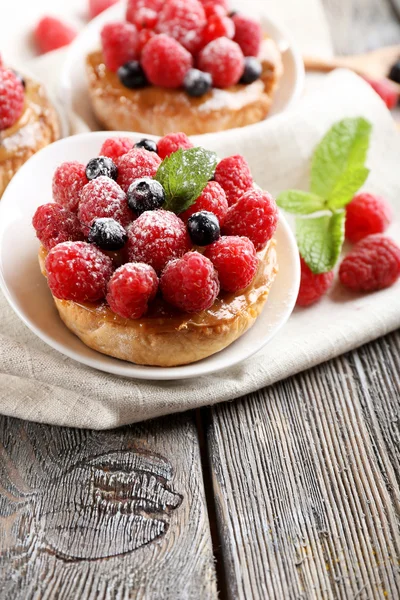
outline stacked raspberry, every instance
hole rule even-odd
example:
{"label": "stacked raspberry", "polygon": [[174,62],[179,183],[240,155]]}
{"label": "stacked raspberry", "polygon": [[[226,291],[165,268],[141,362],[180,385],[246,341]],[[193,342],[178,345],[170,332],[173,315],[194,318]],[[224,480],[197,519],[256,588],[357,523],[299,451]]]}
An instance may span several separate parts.
{"label": "stacked raspberry", "polygon": [[[146,313],[157,294],[174,308],[187,313],[201,312],[211,307],[220,291],[235,293],[248,287],[252,282],[258,269],[259,260],[257,253],[266,247],[277,226],[278,214],[275,202],[268,193],[255,189],[249,168],[243,156],[234,156],[221,160],[215,172],[207,174],[202,191],[189,208],[180,212],[167,210],[169,195],[156,177],[161,164],[165,170],[172,155],[179,150],[177,172],[184,162],[185,152],[191,153],[192,144],[185,134],[164,136],[158,143],[145,139],[134,145],[128,138],[109,139],[103,144],[100,155],[84,165],[75,161],[64,163],[57,168],[53,178],[53,197],[55,202],[39,207],[34,215],[33,223],[37,236],[48,253],[45,264],[49,287],[56,298],[78,302],[106,301],[111,310],[123,318],[138,319]],[[234,180],[238,183],[235,192],[232,184]],[[163,164],[160,155],[166,157]],[[213,179],[207,183],[209,174]]]}
{"label": "stacked raspberry", "polygon": [[23,111],[25,94],[23,82],[21,79],[15,72],[0,65],[0,131],[12,127],[19,119]]}
{"label": "stacked raspberry", "polygon": [[212,87],[225,88],[241,83],[250,85],[262,75],[262,66],[258,58],[262,41],[262,29],[258,22],[238,14],[229,15],[225,1],[209,0],[203,2],[193,0],[129,0],[126,17],[127,21],[108,24],[102,29],[101,36],[104,62],[108,69],[115,72],[124,86],[131,89],[141,88],[149,84],[166,88],[184,88],[188,95],[195,97],[204,96]]}

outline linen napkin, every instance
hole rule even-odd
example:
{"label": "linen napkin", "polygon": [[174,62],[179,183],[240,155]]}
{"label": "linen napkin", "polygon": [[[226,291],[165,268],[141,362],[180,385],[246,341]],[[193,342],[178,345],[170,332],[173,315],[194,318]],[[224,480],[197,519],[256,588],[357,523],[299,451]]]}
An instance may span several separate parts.
{"label": "linen napkin", "polygon": [[[236,398],[322,362],[400,327],[400,282],[391,288],[371,295],[358,296],[346,291],[337,284],[326,298],[312,308],[295,311],[288,323],[266,348],[240,365],[220,373],[191,380],[171,382],[134,381],[105,374],[79,364],[51,349],[32,334],[18,319],[0,294],[0,413],[34,421],[86,428],[105,429]],[[382,102],[365,82],[348,71],[340,71],[328,76],[318,90],[304,99],[294,110],[258,125],[228,132],[224,136],[213,134],[203,137],[202,144],[218,152],[221,157],[234,153],[243,153],[250,162],[257,183],[274,194],[289,188],[307,189],[310,157],[315,146],[333,123],[344,117],[364,116],[374,124],[368,163],[372,171],[367,184],[368,190],[382,194],[393,206],[396,218],[388,233],[400,243],[400,179],[398,171],[398,159],[400,155],[400,139],[390,115]]]}

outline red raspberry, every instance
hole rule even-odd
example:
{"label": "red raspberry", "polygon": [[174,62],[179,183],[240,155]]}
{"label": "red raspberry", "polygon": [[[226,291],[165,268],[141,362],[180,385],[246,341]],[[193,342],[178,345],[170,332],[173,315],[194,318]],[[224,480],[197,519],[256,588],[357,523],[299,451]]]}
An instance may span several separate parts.
{"label": "red raspberry", "polygon": [[215,7],[219,6],[224,8],[226,13],[228,12],[228,0],[200,0],[200,1],[203,5],[205,8],[205,10],[208,5],[214,5]]}
{"label": "red raspberry", "polygon": [[52,249],[47,256],[45,263],[48,284],[53,295],[60,299],[78,302],[94,302],[105,297],[107,283],[113,272],[112,260],[96,247],[85,242],[78,241],[76,242],[66,242],[59,244]]}
{"label": "red raspberry", "polygon": [[345,229],[346,233],[346,237],[350,242],[355,243],[369,235],[377,233],[383,233],[387,228],[390,223],[392,216],[391,208],[385,200],[381,197],[367,193],[360,193],[354,197],[352,201],[346,206],[346,224]]}
{"label": "red raspberry", "polygon": [[201,43],[201,33],[206,24],[206,19],[204,9],[199,0],[167,0],[164,4],[159,15],[157,27],[157,31],[174,38],[183,46],[193,54],[197,51]]}
{"label": "red raspberry", "polygon": [[82,224],[85,235],[88,235],[90,226],[95,218],[113,218],[125,227],[134,219],[134,215],[129,208],[127,202],[125,194],[116,182],[107,177],[101,176],[87,183],[82,192],[78,212],[78,216]]}
{"label": "red raspberry", "polygon": [[128,229],[128,248],[129,260],[132,262],[143,262],[152,266],[157,273],[161,272],[167,263],[171,260],[181,256],[190,249],[191,245],[187,234],[185,225],[174,213],[162,210],[144,212]]}
{"label": "red raspberry", "polygon": [[193,60],[190,53],[174,39],[165,35],[157,35],[147,43],[142,52],[141,62],[147,78],[153,85],[168,88],[178,88],[182,86],[186,74],[192,66]]}
{"label": "red raspberry", "polygon": [[297,300],[297,306],[305,307],[315,303],[328,291],[332,284],[334,277],[334,272],[332,271],[320,274],[314,274],[308,266],[302,257],[300,257],[301,265],[301,279],[299,292]]}
{"label": "red raspberry", "polygon": [[209,259],[197,252],[189,252],[181,258],[169,262],[162,274],[160,281],[160,286],[165,300],[182,311],[189,313],[195,313],[200,312],[209,308],[213,305],[220,289],[218,277],[217,273],[212,263]]}
{"label": "red raspberry", "polygon": [[162,160],[181,149],[186,150],[194,147],[187,135],[183,132],[179,132],[166,135],[158,141],[158,154]]}
{"label": "red raspberry", "polygon": [[391,82],[386,79],[380,80],[373,80],[368,78],[364,78],[385,103],[388,109],[391,110],[397,106],[399,95],[395,87]]}
{"label": "red raspberry", "polygon": [[110,138],[105,141],[102,146],[100,150],[99,156],[106,156],[112,159],[115,163],[120,157],[128,152],[132,149],[134,145],[131,139],[126,137],[119,137],[117,138]]}
{"label": "red raspberry", "polygon": [[148,8],[141,8],[135,13],[133,22],[139,31],[143,29],[148,29],[153,30],[157,23],[158,19],[158,15],[155,11]]}
{"label": "red raspberry", "polygon": [[62,205],[67,209],[73,212],[77,210],[81,194],[83,188],[88,182],[86,175],[86,166],[76,161],[62,163],[58,168],[57,167],[53,177],[52,188],[53,197],[56,202]]}
{"label": "red raspberry", "polygon": [[24,103],[24,89],[20,80],[13,71],[0,67],[0,130],[4,130],[12,126],[20,117],[23,111]]}
{"label": "red raspberry", "polygon": [[189,217],[196,212],[205,211],[211,212],[217,216],[221,227],[224,222],[228,209],[228,204],[225,193],[221,186],[216,181],[211,181],[206,186],[202,193],[193,205],[178,216],[186,223]]}
{"label": "red raspberry", "polygon": [[239,155],[235,155],[224,159],[217,165],[215,175],[215,181],[217,181],[225,191],[229,205],[236,203],[243,194],[253,188],[253,180],[249,165],[243,156]]}
{"label": "red raspberry", "polygon": [[217,14],[209,17],[207,24],[203,32],[203,42],[205,45],[218,38],[222,37],[226,37],[230,39],[234,38],[235,32],[235,27],[233,21],[227,15],[221,16]]}
{"label": "red raspberry", "polygon": [[142,54],[144,48],[150,40],[156,36],[155,32],[153,30],[149,29],[142,29],[139,33],[139,53]]}
{"label": "red raspberry", "polygon": [[221,37],[209,43],[200,53],[198,59],[198,65],[200,70],[210,73],[212,76],[214,86],[220,88],[226,88],[234,85],[238,83],[244,71],[244,57],[242,51],[237,43],[225,37]]}
{"label": "red raspberry", "polygon": [[216,242],[212,244],[206,249],[205,256],[209,258],[218,272],[221,288],[226,291],[235,292],[248,287],[254,278],[258,267],[259,260],[253,243],[247,237],[227,236],[222,236]]}
{"label": "red raspberry", "polygon": [[253,190],[248,192],[234,205],[229,208],[224,225],[224,234],[244,236],[248,237],[253,243],[257,251],[262,250],[273,235],[276,229],[278,223],[279,215],[276,203],[272,196],[266,192],[258,190]]}
{"label": "red raspberry", "polygon": [[36,211],[32,221],[33,227],[35,228],[37,237],[45,248],[49,250],[60,243],[68,241],[78,241],[84,239],[80,223],[76,215],[58,204],[53,203],[49,203],[39,207]]}
{"label": "red raspberry", "polygon": [[400,248],[392,239],[379,234],[366,237],[356,244],[352,250],[341,263],[339,271],[339,277],[342,284],[352,290],[359,292],[370,292],[379,290],[389,287],[395,283],[400,276]]}
{"label": "red raspberry", "polygon": [[138,46],[139,42],[138,33],[136,27],[130,23],[114,22],[105,25],[101,32],[101,37],[104,61],[107,68],[112,71],[116,72],[118,68],[128,62],[138,58]]}
{"label": "red raspberry", "polygon": [[128,0],[127,10],[126,15],[126,20],[131,23],[136,24],[138,12],[142,9],[146,9],[158,14],[162,7],[165,0]]}
{"label": "red raspberry", "polygon": [[118,183],[125,192],[127,192],[130,185],[135,179],[146,177],[153,177],[156,173],[161,162],[161,160],[155,152],[150,152],[144,149],[136,148],[121,156],[117,161],[118,173]]}
{"label": "red raspberry", "polygon": [[235,31],[234,41],[238,43],[245,57],[246,56],[252,56],[257,57],[260,52],[263,35],[261,24],[254,20],[240,14],[235,14],[232,19],[235,26]]}
{"label": "red raspberry", "polygon": [[41,53],[46,53],[68,45],[73,41],[77,34],[75,29],[63,22],[57,18],[46,16],[41,19],[35,28],[34,35],[36,43]]}
{"label": "red raspberry", "polygon": [[205,5],[204,3],[204,8],[205,14],[207,19],[211,19],[209,18],[217,15],[221,17],[227,16],[227,10],[224,5],[220,4],[210,1],[208,1]]}
{"label": "red raspberry", "polygon": [[110,7],[118,2],[118,0],[89,0],[89,13],[90,19],[92,19],[100,14]]}
{"label": "red raspberry", "polygon": [[152,267],[143,263],[126,263],[115,271],[107,286],[108,291],[106,299],[112,311],[122,317],[128,319],[137,319],[143,316],[147,312],[148,304],[155,297],[158,287],[158,280],[157,275]]}

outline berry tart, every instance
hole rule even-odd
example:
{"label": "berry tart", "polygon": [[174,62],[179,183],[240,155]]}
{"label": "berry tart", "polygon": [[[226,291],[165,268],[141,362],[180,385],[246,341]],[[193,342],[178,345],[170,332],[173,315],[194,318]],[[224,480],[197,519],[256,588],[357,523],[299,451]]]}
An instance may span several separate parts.
{"label": "berry tart", "polygon": [[116,22],[105,25],[101,32],[102,49],[87,56],[87,70],[90,96],[95,115],[103,127],[112,130],[145,132],[161,136],[181,129],[189,135],[209,133],[253,124],[265,119],[270,109],[274,93],[283,72],[281,53],[273,40],[263,34],[260,23],[239,13],[229,13],[225,0],[129,0],[125,22]]}
{"label": "berry tart", "polygon": [[11,179],[18,169],[37,151],[60,138],[60,124],[55,110],[50,102],[42,85],[30,79],[24,79],[14,71],[3,66],[0,59],[0,198]]}
{"label": "berry tart", "polygon": [[128,138],[107,139],[97,156],[86,165],[74,161],[60,164],[53,176],[53,202],[39,207],[33,218],[33,225],[40,242],[39,261],[61,318],[68,328],[88,346],[104,354],[138,364],[167,367],[192,363],[214,354],[231,344],[253,325],[264,306],[277,272],[277,256],[273,236],[278,223],[278,211],[274,198],[254,185],[249,166],[241,155],[218,160],[216,154],[199,147],[193,148],[185,134],[173,134],[156,142],[145,139],[134,145]]}

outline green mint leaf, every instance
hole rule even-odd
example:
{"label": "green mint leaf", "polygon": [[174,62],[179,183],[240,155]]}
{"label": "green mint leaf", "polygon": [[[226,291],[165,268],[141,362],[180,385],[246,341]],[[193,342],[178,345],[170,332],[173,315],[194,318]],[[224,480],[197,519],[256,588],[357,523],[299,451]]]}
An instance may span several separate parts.
{"label": "green mint leaf", "polygon": [[[372,127],[370,123],[362,118],[349,118],[337,123],[329,130],[315,150],[312,161],[311,170],[311,183],[310,188],[311,192],[324,198],[335,206],[335,189],[344,190],[347,182],[355,171],[364,167],[368,151]],[[342,193],[338,204],[343,207],[346,203],[346,194]],[[350,196],[347,201],[351,200]]]}
{"label": "green mint leaf", "polygon": [[338,181],[334,189],[328,198],[327,201],[328,208],[332,210],[343,208],[350,202],[356,193],[366,181],[370,172],[368,168],[364,167],[360,167],[348,170],[345,178]]}
{"label": "green mint leaf", "polygon": [[325,200],[318,195],[296,190],[289,190],[280,194],[276,200],[279,207],[290,213],[306,215],[326,209]]}
{"label": "green mint leaf", "polygon": [[345,210],[313,218],[296,218],[296,236],[300,253],[313,273],[318,274],[332,270],[338,260],[344,240]]}
{"label": "green mint leaf", "polygon": [[155,178],[164,188],[166,195],[165,209],[174,212],[178,214],[189,208],[201,194],[208,182],[214,174],[218,160],[216,154],[199,147],[186,150],[179,150],[168,157],[161,163],[156,174]]}

